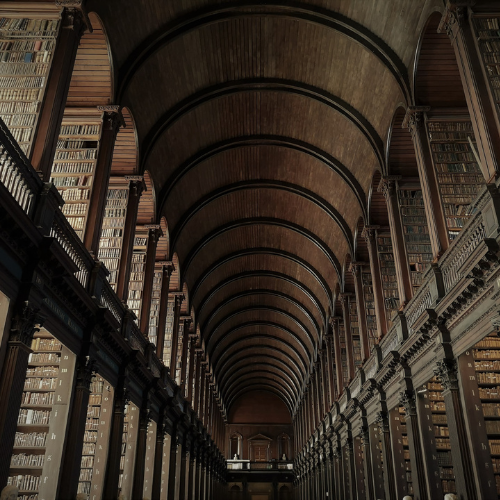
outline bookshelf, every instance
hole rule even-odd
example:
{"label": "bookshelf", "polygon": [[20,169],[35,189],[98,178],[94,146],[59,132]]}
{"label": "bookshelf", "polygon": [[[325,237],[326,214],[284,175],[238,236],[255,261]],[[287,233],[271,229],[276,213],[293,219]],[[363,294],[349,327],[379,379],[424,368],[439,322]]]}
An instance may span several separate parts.
{"label": "bookshelf", "polygon": [[184,321],[179,321],[178,340],[177,353],[176,360],[175,381],[178,386],[182,385],[181,384],[182,373],[182,357],[184,337],[184,327],[185,329]]}
{"label": "bookshelf", "polygon": [[500,15],[478,15],[474,16],[474,26],[480,54],[484,70],[489,86],[492,98],[496,106],[496,111],[500,116],[500,21]]}
{"label": "bookshelf", "polygon": [[108,280],[113,289],[116,291],[118,276],[119,265],[122,253],[123,237],[129,192],[129,182],[124,178],[110,178],[103,218],[101,234],[99,245],[98,257],[104,264],[110,273]]}
{"label": "bookshelf", "polygon": [[184,378],[185,382],[184,389],[184,398],[188,400],[189,388],[189,371],[191,352],[191,345],[192,339],[188,337],[187,355],[186,358],[186,366],[182,369],[184,369]]}
{"label": "bookshelf", "polygon": [[411,468],[410,454],[407,430],[404,406],[397,406],[390,411],[392,448],[393,448],[394,462],[396,481],[396,485],[399,497],[406,495],[413,495],[412,475]]}
{"label": "bookshelf", "polygon": [[424,273],[432,261],[432,251],[422,192],[419,180],[412,182],[402,182],[398,183],[398,198],[403,229],[407,259],[410,272],[412,286],[415,292],[422,283]]}
{"label": "bookshelf", "polygon": [[387,312],[388,330],[392,325],[392,321],[399,308],[399,301],[398,286],[394,258],[391,234],[387,231],[377,231],[377,251],[380,263],[382,286],[384,297],[384,306]]}
{"label": "bookshelf", "polygon": [[156,264],[154,272],[152,294],[150,314],[148,337],[150,342],[157,346],[158,331],[159,313],[161,299],[161,294],[163,274],[163,264]]}
{"label": "bookshelf", "polygon": [[369,268],[364,268],[362,272],[362,280],[363,292],[365,300],[365,313],[366,317],[368,341],[370,354],[374,347],[378,342],[378,335],[376,314],[374,293],[372,281],[372,276]]}
{"label": "bookshelf", "polygon": [[437,119],[427,120],[427,129],[439,188],[450,241],[455,239],[472,214],[472,210],[470,206],[485,183],[474,153],[476,147],[472,124],[469,119],[460,119],[456,117],[448,119]]}
{"label": "bookshelf", "polygon": [[42,103],[59,30],[59,19],[37,19],[0,17],[0,116],[5,123],[25,154],[29,156]]}
{"label": "bookshelf", "polygon": [[353,358],[355,367],[361,366],[363,361],[362,356],[361,347],[361,343],[358,317],[356,300],[355,296],[349,296],[348,301],[350,320],[351,332],[352,340]]}
{"label": "bookshelf", "polygon": [[[19,498],[26,500],[36,500],[44,498],[55,498],[57,486],[57,473],[63,450],[64,434],[67,422],[69,404],[71,393],[75,359],[74,355],[46,330],[42,329],[34,337],[31,347],[33,352],[29,356],[13,450],[7,483],[19,486]],[[63,377],[59,377],[63,373],[67,374]]]}
{"label": "bookshelf", "polygon": [[444,399],[442,395],[442,386],[436,377],[432,377],[426,385],[428,402],[430,410],[435,447],[440,480],[443,494],[450,493],[456,493],[455,478],[452,462],[452,455]]}
{"label": "bookshelf", "polygon": [[88,208],[90,201],[102,127],[102,111],[90,108],[67,108],[64,114],[57,144],[56,152],[51,174],[51,180],[60,192],[62,197],[65,201],[62,211],[79,237],[83,240],[87,221]]}
{"label": "bookshelf", "polygon": [[164,341],[163,362],[166,367],[170,367],[171,351],[172,341],[172,337],[174,318],[174,314],[175,298],[170,296],[168,297],[167,312]]}
{"label": "bookshelf", "polygon": [[142,307],[143,290],[146,260],[146,254],[148,235],[148,230],[142,227],[138,227],[135,234],[128,290],[128,299],[127,303],[129,308],[133,311],[137,318],[136,322],[138,325]]}
{"label": "bookshelf", "polygon": [[342,382],[342,387],[346,387],[349,382],[349,377],[348,366],[347,353],[345,332],[345,328],[343,322],[339,322],[338,330],[339,332],[339,340],[341,355],[341,365],[343,381]]}
{"label": "bookshelf", "polygon": [[87,499],[91,499],[96,500],[102,493],[102,482],[104,479],[104,468],[106,463],[107,445],[109,438],[110,425],[109,419],[112,414],[113,390],[110,384],[98,374],[93,376],[90,388],[89,402],[87,408],[87,413],[80,472],[78,488],[78,492],[87,495]]}
{"label": "bookshelf", "polygon": [[479,427],[484,427],[486,432],[494,477],[498,496],[500,497],[500,338],[495,334],[486,337],[475,345],[472,350],[474,362],[475,379],[477,382],[477,387],[476,392],[479,397],[479,403],[482,410],[482,418],[479,419]]}
{"label": "bookshelf", "polygon": [[157,424],[151,419],[148,424],[147,438],[146,449],[145,468],[144,481],[143,494],[144,498],[151,498],[152,487],[153,483],[153,477],[155,457]]}
{"label": "bookshelf", "polygon": [[122,442],[119,479],[118,496],[122,495],[126,498],[130,498],[132,490],[134,474],[135,454],[138,432],[138,409],[133,403],[125,404],[125,414],[122,438]]}
{"label": "bookshelf", "polygon": [[373,481],[375,497],[380,499],[385,498],[385,489],[384,466],[382,442],[382,430],[378,423],[374,423],[369,426],[370,447],[373,465]]}

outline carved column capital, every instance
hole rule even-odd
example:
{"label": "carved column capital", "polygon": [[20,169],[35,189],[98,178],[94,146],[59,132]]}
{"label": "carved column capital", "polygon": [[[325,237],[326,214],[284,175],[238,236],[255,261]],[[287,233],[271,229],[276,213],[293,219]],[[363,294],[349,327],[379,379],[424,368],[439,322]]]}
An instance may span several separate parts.
{"label": "carved column capital", "polygon": [[160,225],[152,224],[151,224],[143,226],[148,230],[148,240],[152,240],[156,242],[160,239],[159,238],[163,236],[163,232]]}
{"label": "carved column capital", "polygon": [[440,382],[444,390],[458,390],[458,384],[457,365],[454,359],[444,359],[437,362],[437,367],[433,370],[435,375]]}
{"label": "carved column capital", "polygon": [[396,194],[396,182],[401,179],[401,176],[386,176],[381,179],[377,189],[377,191],[382,193],[385,199],[387,200]]}
{"label": "carved column capital", "polygon": [[467,9],[475,4],[476,0],[447,0],[444,12],[439,24],[437,31],[441,33],[445,32],[453,40],[454,40],[460,28],[462,27],[467,16]]}
{"label": "carved column capital", "polygon": [[361,235],[365,240],[368,244],[374,240],[376,236],[376,230],[379,229],[379,226],[373,225],[369,226],[364,226]]}
{"label": "carved column capital", "polygon": [[384,432],[389,432],[389,424],[388,415],[386,411],[379,411],[375,420],[375,421]]}
{"label": "carved column capital", "polygon": [[9,338],[9,342],[21,343],[28,347],[31,347],[31,343],[33,339],[34,334],[39,331],[43,323],[44,319],[39,313],[39,308],[33,308],[26,300],[15,314],[12,320]]}
{"label": "carved column capital", "polygon": [[125,176],[125,179],[129,181],[129,186],[131,193],[131,195],[138,197],[140,197],[145,189],[144,177],[140,176]]}
{"label": "carved column capital", "polygon": [[94,374],[98,369],[96,361],[92,359],[88,358],[77,364],[76,375],[76,388],[81,389],[89,389]]}
{"label": "carved column capital", "polygon": [[400,392],[399,401],[400,405],[404,408],[406,416],[416,416],[416,403],[415,392],[408,390],[404,390],[406,391]]}
{"label": "carved column capital", "polygon": [[424,121],[424,114],[432,109],[428,106],[408,106],[405,117],[402,123],[402,128],[408,128],[411,133],[413,134],[419,130],[422,125]]}

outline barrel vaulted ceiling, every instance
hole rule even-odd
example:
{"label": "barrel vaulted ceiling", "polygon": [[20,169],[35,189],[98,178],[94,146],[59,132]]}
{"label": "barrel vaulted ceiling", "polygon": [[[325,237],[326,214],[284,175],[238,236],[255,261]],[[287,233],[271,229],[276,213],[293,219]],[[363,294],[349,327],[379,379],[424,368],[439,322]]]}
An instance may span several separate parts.
{"label": "barrel vaulted ceiling", "polygon": [[155,186],[157,218],[166,217],[171,255],[177,253],[182,283],[186,283],[216,384],[227,407],[246,389],[260,388],[278,394],[293,412],[309,374],[334,302],[334,293],[342,278],[342,267],[347,255],[354,256],[354,238],[360,217],[369,222],[368,203],[372,178],[376,170],[384,172],[384,149],[393,115],[399,104],[412,104],[412,73],[419,36],[431,12],[442,9],[441,0],[309,0],[305,1],[115,0],[90,0],[86,7],[100,16],[107,35],[113,62],[116,101],[131,111],[137,128],[141,170],[150,172]]}

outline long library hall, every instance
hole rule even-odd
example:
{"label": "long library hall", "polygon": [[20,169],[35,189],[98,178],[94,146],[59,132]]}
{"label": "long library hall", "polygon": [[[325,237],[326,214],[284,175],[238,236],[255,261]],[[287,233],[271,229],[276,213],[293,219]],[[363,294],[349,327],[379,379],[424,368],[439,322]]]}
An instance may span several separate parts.
{"label": "long library hall", "polygon": [[0,500],[500,500],[500,0],[0,0]]}

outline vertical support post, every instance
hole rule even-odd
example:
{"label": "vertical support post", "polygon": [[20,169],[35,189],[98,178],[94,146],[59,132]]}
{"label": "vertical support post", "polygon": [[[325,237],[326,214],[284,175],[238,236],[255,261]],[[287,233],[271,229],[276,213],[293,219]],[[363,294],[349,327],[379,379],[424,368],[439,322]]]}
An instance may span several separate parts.
{"label": "vertical support post", "polygon": [[351,324],[349,306],[349,301],[353,299],[353,296],[350,294],[340,294],[340,301],[342,308],[344,322],[344,326],[346,349],[347,360],[348,376],[349,381],[353,380],[355,373],[355,369],[353,353],[353,349],[351,328]]}
{"label": "vertical support post", "polygon": [[71,80],[78,47],[82,36],[86,28],[82,11],[75,7],[68,7],[63,9],[60,32],[57,41],[52,64],[46,87],[45,95],[41,109],[31,155],[31,162],[34,168],[42,173],[44,182],[49,181],[63,115]]}
{"label": "vertical support post", "polygon": [[113,155],[116,139],[120,126],[123,125],[123,119],[118,105],[112,105],[110,106],[98,106],[98,109],[104,112],[101,139],[99,145],[99,151],[95,167],[95,171],[88,210],[87,223],[83,241],[86,248],[96,256],[98,255],[99,243],[101,235],[103,216],[107,195]]}
{"label": "vertical support post", "polygon": [[179,500],[176,497],[176,484],[179,479],[177,476],[177,464],[179,452],[179,437],[177,431],[177,427],[175,424],[172,430],[171,441],[170,453],[169,468],[168,487],[167,494],[167,500]]}
{"label": "vertical support post", "polygon": [[163,462],[164,440],[165,429],[164,426],[164,417],[163,412],[160,412],[160,417],[157,424],[156,433],[156,439],[155,456],[153,478],[152,492],[152,496],[151,500],[160,500]]}
{"label": "vertical support post", "polygon": [[175,296],[174,313],[174,317],[172,335],[171,350],[170,367],[170,375],[175,382],[176,367],[179,333],[179,326],[181,305],[185,295],[177,293]]}
{"label": "vertical support post", "polygon": [[358,320],[361,344],[361,352],[362,360],[364,361],[368,358],[370,354],[368,338],[368,329],[366,319],[366,315],[365,298],[363,290],[362,277],[362,264],[354,262],[351,265],[351,269],[354,279],[354,283],[356,300]]}
{"label": "vertical support post", "polygon": [[158,330],[156,351],[157,357],[163,361],[164,339],[165,337],[166,321],[168,310],[168,305],[170,278],[171,274],[174,270],[174,266],[172,262],[164,262],[162,268],[162,281],[160,305],[158,316]]}
{"label": "vertical support post", "polygon": [[145,185],[142,176],[128,176],[127,179],[130,183],[129,188],[129,193],[127,211],[125,219],[123,235],[122,254],[119,264],[117,285],[116,292],[121,301],[127,301],[128,291],[128,287],[132,257],[139,202]]}
{"label": "vertical support post", "polygon": [[187,357],[189,342],[190,334],[189,330],[190,326],[192,320],[191,317],[185,317],[181,320],[184,322],[183,335],[182,351],[181,358],[181,375],[180,380],[181,394],[185,399],[186,395],[186,387],[187,361]]}

